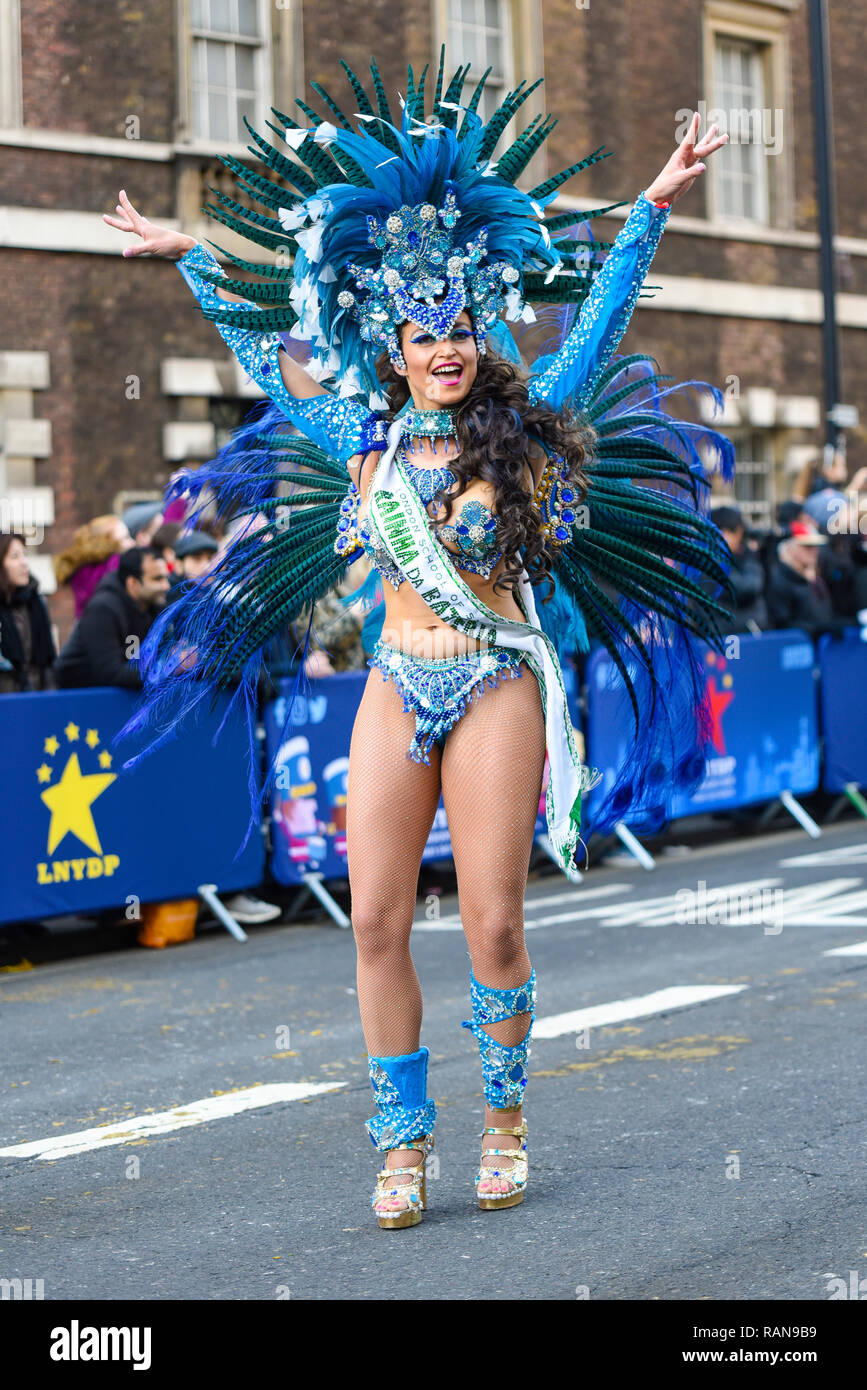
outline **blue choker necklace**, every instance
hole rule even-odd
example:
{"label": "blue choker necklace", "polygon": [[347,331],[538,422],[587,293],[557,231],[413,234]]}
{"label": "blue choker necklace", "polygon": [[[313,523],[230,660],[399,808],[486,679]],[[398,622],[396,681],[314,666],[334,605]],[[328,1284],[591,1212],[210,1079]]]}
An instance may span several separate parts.
{"label": "blue choker necklace", "polygon": [[431,502],[438,491],[451,489],[457,482],[456,476],[447,466],[431,467],[419,467],[408,458],[404,447],[401,452],[402,460],[408,471],[410,479],[422,501],[426,504]]}
{"label": "blue choker necklace", "polygon": [[[448,453],[450,439],[456,441],[456,430],[452,413],[448,410],[420,410],[411,406],[401,417],[402,423],[401,440],[408,446],[411,453],[417,452],[411,441],[416,437],[432,438],[433,451],[436,455],[436,438],[444,438],[444,452]],[[456,442],[452,447],[456,450]]]}

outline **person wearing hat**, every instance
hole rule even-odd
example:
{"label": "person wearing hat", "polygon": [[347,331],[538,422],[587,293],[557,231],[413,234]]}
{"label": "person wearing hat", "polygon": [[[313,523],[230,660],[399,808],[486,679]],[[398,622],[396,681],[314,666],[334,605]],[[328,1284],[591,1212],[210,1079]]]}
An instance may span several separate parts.
{"label": "person wearing hat", "polygon": [[829,541],[812,520],[796,520],[790,523],[790,535],[778,543],[776,560],[771,569],[767,593],[768,612],[772,623],[776,628],[800,628],[815,637],[825,630],[839,635],[847,624],[846,620],[835,615],[830,589],[820,570],[819,553]]}
{"label": "person wearing hat", "polygon": [[207,571],[219,549],[219,544],[215,538],[207,532],[195,530],[181,536],[174,547],[175,558],[181,563],[180,573],[183,579],[195,580]]}
{"label": "person wearing hat", "polygon": [[191,587],[213,564],[219,550],[219,544],[213,536],[203,531],[192,531],[181,535],[177,540],[174,547],[174,554],[176,565],[171,577],[171,586],[168,597],[168,603],[173,603],[189,591]]}
{"label": "person wearing hat", "polygon": [[122,519],[136,547],[147,549],[152,545],[153,538],[163,522],[163,506],[162,502],[145,501],[132,504],[123,514]]}

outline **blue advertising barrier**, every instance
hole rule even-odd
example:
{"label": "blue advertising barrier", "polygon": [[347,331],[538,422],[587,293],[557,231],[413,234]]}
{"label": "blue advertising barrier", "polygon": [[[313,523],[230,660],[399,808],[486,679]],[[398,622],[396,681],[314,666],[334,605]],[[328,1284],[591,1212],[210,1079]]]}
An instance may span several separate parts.
{"label": "blue advertising barrier", "polygon": [[[691,798],[679,793],[670,798],[670,819],[778,798],[783,789],[797,795],[815,791],[819,784],[819,742],[813,643],[799,629],[734,635],[727,639],[727,657],[705,645],[706,684],[710,696],[713,719],[712,750],[707,758],[704,778]],[[604,648],[593,653],[587,665],[589,763],[605,771],[603,782],[588,795],[588,822],[592,831],[593,800],[606,792],[631,740],[632,726],[628,705],[623,704],[623,684]],[[641,822],[623,818],[631,829],[641,831]]]}
{"label": "blue advertising barrier", "polygon": [[[278,882],[289,885],[301,883],[306,872],[320,872],[324,878],[346,878],[346,789],[352,728],[369,674],[368,670],[339,673],[311,680],[309,696],[296,695],[291,724],[282,747],[277,747],[295,682],[289,678],[278,682],[279,696],[264,709],[268,763],[275,758],[275,788],[272,799],[272,851],[269,868]],[[441,796],[421,862],[451,858],[452,850],[445,810]],[[577,676],[571,662],[563,662],[564,682],[574,722],[578,729]],[[546,832],[545,799],[547,762],[536,825],[536,835]]]}
{"label": "blue advertising barrier", "polygon": [[215,746],[211,743],[229,700],[224,696],[213,714],[190,723],[181,736],[142,760],[140,766],[125,773],[120,765],[143,746],[144,740],[128,739],[114,749],[113,740],[136,706],[136,695],[125,690],[101,688],[0,696],[0,756],[3,768],[5,813],[0,841],[0,923],[125,906],[133,897],[144,903],[195,895],[199,884],[214,883],[220,892],[258,886],[264,873],[264,842],[255,827],[242,854],[235,860],[249,821],[246,728],[242,718],[228,720]]}
{"label": "blue advertising barrier", "polygon": [[848,783],[854,783],[859,787],[867,786],[867,722],[865,718],[867,683],[867,644],[860,639],[860,628],[854,627],[846,630],[842,640],[823,634],[816,645],[820,677],[820,713],[823,744],[823,762],[822,785],[829,792],[843,792]]}

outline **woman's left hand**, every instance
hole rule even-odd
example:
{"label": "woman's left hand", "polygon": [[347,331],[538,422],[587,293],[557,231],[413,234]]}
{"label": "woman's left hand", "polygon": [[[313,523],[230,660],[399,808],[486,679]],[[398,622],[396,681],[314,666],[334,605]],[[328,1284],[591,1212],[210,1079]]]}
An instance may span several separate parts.
{"label": "woman's left hand", "polygon": [[689,189],[697,177],[705,171],[706,165],[702,161],[728,141],[728,134],[717,136],[718,125],[713,124],[697,144],[700,114],[695,112],[686,135],[664,168],[645,192],[646,198],[655,203],[667,202],[672,203]]}

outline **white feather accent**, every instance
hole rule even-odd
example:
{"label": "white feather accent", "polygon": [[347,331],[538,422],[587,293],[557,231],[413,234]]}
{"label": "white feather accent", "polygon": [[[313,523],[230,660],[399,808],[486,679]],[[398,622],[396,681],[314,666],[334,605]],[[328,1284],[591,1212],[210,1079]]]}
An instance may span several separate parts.
{"label": "white feather accent", "polygon": [[323,229],[323,222],[314,222],[310,228],[297,233],[296,240],[304,250],[309,260],[314,263],[318,262],[322,257],[321,244]]}
{"label": "white feather accent", "polygon": [[319,276],[320,282],[327,283],[334,282],[337,278],[335,271],[330,263],[326,262],[321,266]]}
{"label": "white feather accent", "polygon": [[298,204],[290,208],[278,208],[278,216],[281,226],[288,231],[293,231],[300,227],[308,220],[309,212],[305,209],[303,204]]}
{"label": "white feather accent", "polygon": [[303,369],[314,381],[320,382],[330,373],[326,365],[323,364],[316,358],[312,356],[308,363],[304,364]]}
{"label": "white feather accent", "polygon": [[339,384],[338,395],[342,397],[359,394],[361,391],[361,384],[357,367],[353,365],[343,374]]}
{"label": "white feather accent", "polygon": [[302,145],[307,137],[313,133],[309,128],[302,128],[298,129],[293,129],[287,128],[283,133],[283,137],[286,143],[296,150]]}
{"label": "white feather accent", "polygon": [[521,316],[521,306],[522,302],[520,293],[515,287],[506,292],[505,298],[506,308],[506,318],[508,322],[517,321]]}
{"label": "white feather accent", "polygon": [[331,122],[323,121],[316,129],[314,136],[314,142],[322,144],[327,144],[334,140],[337,134],[337,129]]}

